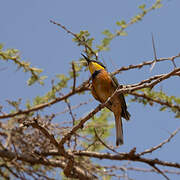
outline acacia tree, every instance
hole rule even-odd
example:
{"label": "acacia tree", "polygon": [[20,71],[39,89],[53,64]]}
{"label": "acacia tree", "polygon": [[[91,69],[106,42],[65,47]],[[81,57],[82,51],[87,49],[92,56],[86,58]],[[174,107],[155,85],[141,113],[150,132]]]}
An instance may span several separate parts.
{"label": "acacia tree", "polygon": [[[0,122],[0,176],[5,179],[15,178],[24,179],[32,178],[35,179],[58,179],[58,177],[54,177],[54,173],[61,172],[62,178],[95,179],[101,178],[106,179],[110,179],[113,177],[125,179],[129,178],[127,172],[132,171],[153,172],[162,175],[164,178],[169,179],[168,174],[179,174],[180,163],[167,161],[160,159],[152,155],[148,155],[163,147],[167,143],[179,132],[179,128],[170,134],[169,138],[152,147],[147,147],[143,152],[137,152],[135,146],[128,152],[119,152],[116,147],[112,146],[109,142],[113,125],[109,120],[111,117],[111,112],[105,108],[110,98],[104,104],[100,104],[84,116],[77,119],[73,111],[75,110],[81,112],[81,108],[93,100],[77,102],[75,106],[71,106],[72,98],[77,95],[79,100],[84,94],[88,95],[91,88],[91,78],[81,83],[78,77],[83,75],[83,69],[85,64],[82,58],[77,61],[73,61],[68,75],[62,74],[57,74],[57,80],[53,80],[50,89],[45,95],[35,97],[32,103],[28,100],[25,107],[21,109],[21,104],[23,100],[8,100],[8,105],[14,108],[13,112],[9,112],[1,106],[0,109],[0,120],[7,119]],[[173,64],[172,68],[169,72],[165,72],[140,81],[134,84],[120,86],[112,96],[118,93],[126,94],[129,98],[130,103],[136,102],[152,106],[158,103],[162,112],[167,109],[175,114],[175,118],[180,118],[180,98],[173,96],[169,96],[161,90],[155,92],[154,87],[159,85],[164,80],[180,76],[180,68],[176,66],[176,59],[180,57],[179,54],[172,57],[164,58],[156,58],[156,54],[154,59],[137,64],[120,67],[111,74],[115,75],[121,72],[136,69],[139,71],[146,66],[151,66],[152,70],[156,63],[162,64],[166,61]],[[129,22],[121,21],[117,22],[119,28],[114,34],[106,29],[103,33],[105,36],[101,44],[94,48],[93,39],[88,31],[82,31],[76,34],[64,26],[52,20],[50,22],[56,25],[68,33],[73,36],[73,40],[78,46],[82,46],[85,53],[90,57],[100,61],[97,54],[109,49],[110,43],[115,37],[127,35],[126,29],[130,26],[139,21],[149,12],[162,6],[160,0],[157,0],[152,6],[148,8],[144,5],[139,6],[142,12],[132,18]],[[6,61],[10,61],[20,69],[30,73],[30,77],[27,83],[30,85],[37,83],[43,84],[43,80],[47,77],[40,75],[43,70],[31,66],[28,62],[22,61],[18,50],[14,49],[10,49],[4,50],[2,44],[0,47],[0,59]],[[68,107],[60,113],[55,110],[49,112],[48,108],[60,103],[65,103]],[[125,161],[131,162],[131,166],[127,165],[109,165],[108,161],[120,162]],[[136,162],[149,166],[149,168],[138,168]],[[70,113],[71,120],[64,119],[64,113]],[[59,122],[55,122],[56,119],[63,119]],[[155,54],[155,48],[153,44]],[[174,168],[174,170],[169,169]]]}

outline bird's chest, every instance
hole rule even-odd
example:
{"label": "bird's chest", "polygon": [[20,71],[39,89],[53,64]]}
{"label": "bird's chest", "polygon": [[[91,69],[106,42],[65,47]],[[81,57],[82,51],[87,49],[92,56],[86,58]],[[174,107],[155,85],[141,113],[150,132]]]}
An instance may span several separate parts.
{"label": "bird's chest", "polygon": [[112,81],[108,74],[102,73],[101,73],[97,75],[96,78],[93,79],[92,82],[93,89],[92,89],[97,96],[99,97],[102,102],[104,102],[112,95],[114,91],[114,87],[112,86],[112,82],[110,81]]}

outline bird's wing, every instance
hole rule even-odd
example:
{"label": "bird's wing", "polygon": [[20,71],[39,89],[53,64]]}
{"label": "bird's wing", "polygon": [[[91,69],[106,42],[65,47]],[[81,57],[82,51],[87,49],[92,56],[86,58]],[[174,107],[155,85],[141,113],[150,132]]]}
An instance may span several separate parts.
{"label": "bird's wing", "polygon": [[[121,103],[122,112],[121,116],[127,120],[131,119],[130,118],[130,114],[127,110],[127,107],[125,99],[123,94],[119,94],[119,98]],[[110,75],[112,79],[112,85],[117,88],[120,87],[122,87],[122,85],[119,85],[118,80],[114,77],[116,76]]]}

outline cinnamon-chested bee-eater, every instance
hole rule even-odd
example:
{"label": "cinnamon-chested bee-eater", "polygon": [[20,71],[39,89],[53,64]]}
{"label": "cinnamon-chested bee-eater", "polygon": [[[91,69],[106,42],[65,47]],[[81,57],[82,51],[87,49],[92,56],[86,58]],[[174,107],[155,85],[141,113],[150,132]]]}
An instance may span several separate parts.
{"label": "cinnamon-chested bee-eater", "polygon": [[99,61],[91,60],[89,58],[82,54],[82,55],[85,59],[87,62],[89,69],[90,72],[92,76],[92,87],[91,92],[95,99],[102,103],[106,102],[108,98],[112,97],[111,98],[110,101],[106,107],[113,112],[115,117],[116,135],[116,145],[123,144],[123,132],[122,121],[121,117],[125,118],[127,120],[131,119],[130,118],[130,114],[127,110],[125,99],[123,94],[118,94],[116,93],[113,97],[112,95],[119,86],[118,82],[115,77],[111,76],[107,71],[105,66],[101,63]]}

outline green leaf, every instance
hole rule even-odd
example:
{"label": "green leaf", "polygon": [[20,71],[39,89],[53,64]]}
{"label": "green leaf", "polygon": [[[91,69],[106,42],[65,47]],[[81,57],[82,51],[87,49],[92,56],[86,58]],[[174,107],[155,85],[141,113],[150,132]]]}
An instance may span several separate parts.
{"label": "green leaf", "polygon": [[33,104],[36,105],[38,105],[45,102],[43,97],[37,96],[34,98]]}
{"label": "green leaf", "polygon": [[180,104],[180,98],[175,98],[174,96],[173,100],[174,98],[175,103]]}
{"label": "green leaf", "polygon": [[109,44],[111,39],[107,38],[104,38],[103,41],[102,41],[104,46],[110,45]]}
{"label": "green leaf", "polygon": [[26,103],[26,108],[29,109],[31,108],[31,105],[29,100],[27,100]]}
{"label": "green leaf", "polygon": [[126,22],[123,20],[119,21],[117,21],[116,24],[118,26],[122,26],[126,27]]}
{"label": "green leaf", "polygon": [[112,34],[109,30],[105,30],[101,33],[103,34],[107,36],[107,37],[111,37],[112,35]]}
{"label": "green leaf", "polygon": [[47,79],[48,76],[42,76],[41,75],[40,80],[44,80]]}
{"label": "green leaf", "polygon": [[168,108],[165,106],[164,106],[160,108],[160,111],[164,111]]}
{"label": "green leaf", "polygon": [[144,10],[146,6],[146,4],[143,4],[138,7],[143,10]]}
{"label": "green leaf", "polygon": [[4,49],[3,48],[3,44],[1,42],[0,44],[0,50]]}
{"label": "green leaf", "polygon": [[33,85],[38,79],[38,77],[36,76],[32,76],[28,79],[27,83],[29,86]]}
{"label": "green leaf", "polygon": [[60,80],[62,80],[66,78],[67,77],[63,74],[57,74],[56,77]]}
{"label": "green leaf", "polygon": [[[39,74],[43,72],[43,70],[38,68],[32,67],[32,71],[37,72]],[[28,64],[29,66],[29,63]]]}
{"label": "green leaf", "polygon": [[117,31],[117,33],[116,31],[117,35],[122,36],[127,36],[129,34],[125,31]]}

